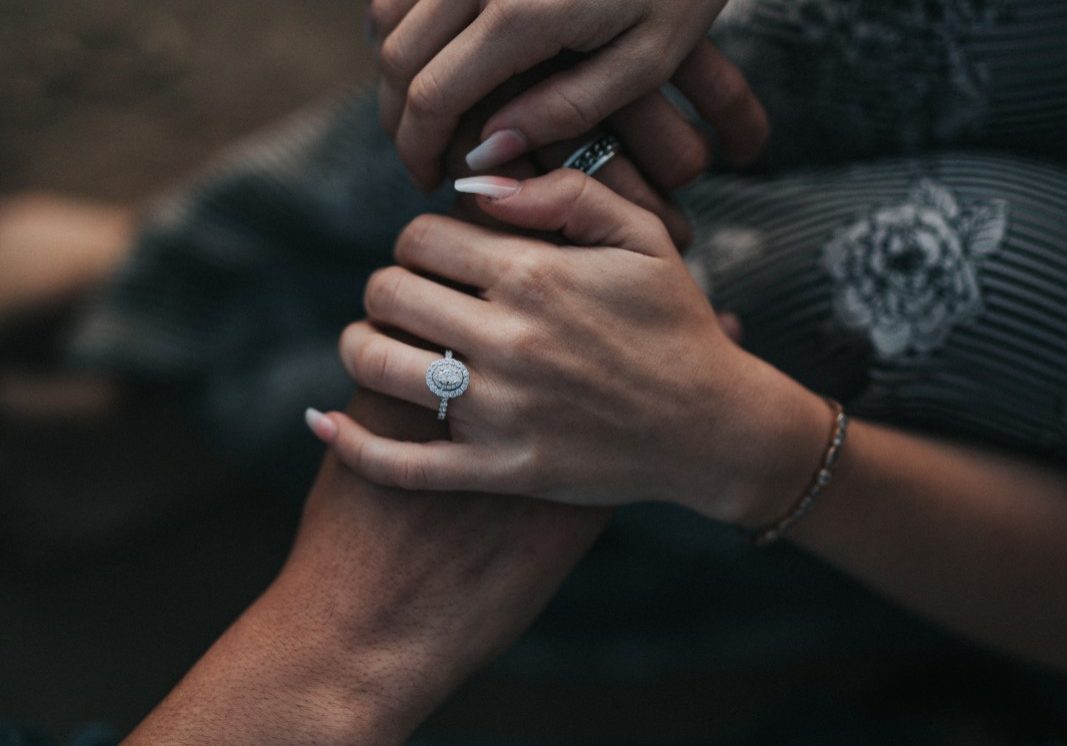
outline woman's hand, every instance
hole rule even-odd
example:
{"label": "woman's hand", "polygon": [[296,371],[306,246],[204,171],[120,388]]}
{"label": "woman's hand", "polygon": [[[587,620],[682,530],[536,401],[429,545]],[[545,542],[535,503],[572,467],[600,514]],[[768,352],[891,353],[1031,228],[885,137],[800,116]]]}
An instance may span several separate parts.
{"label": "woman's hand", "polygon": [[[448,347],[471,368],[470,391],[450,405],[452,441],[414,444],[377,436],[343,415],[332,413],[319,433],[348,465],[373,482],[410,489],[461,490],[535,495],[578,504],[618,504],[651,499],[673,500],[728,521],[763,520],[801,493],[820,452],[831,417],[820,399],[734,345],[721,330],[711,307],[689,275],[660,221],[579,172],[562,171],[524,182],[479,180],[499,196],[480,205],[493,218],[518,228],[560,235],[573,246],[500,233],[441,217],[420,217],[401,235],[396,251],[401,266],[379,271],[367,286],[366,303],[370,321],[351,326],[342,338],[342,357],[355,379],[366,388],[424,406],[430,418],[439,404],[423,380],[428,366]],[[427,351],[385,334],[384,329],[399,330],[428,341],[434,348]],[[428,274],[478,291],[477,297],[427,278]]]}
{"label": "woman's hand", "polygon": [[[597,178],[626,199],[652,212],[663,221],[679,249],[683,250],[691,240],[692,234],[688,220],[680,210],[650,184],[625,151],[621,151],[597,173]],[[544,78],[544,70],[516,77],[462,117],[460,124],[445,154],[446,173],[454,180],[470,176],[471,172],[465,161],[464,154],[477,144],[479,130],[495,108]],[[600,133],[586,133],[578,140],[551,144],[513,160],[501,167],[500,173],[514,179],[528,179],[558,169],[575,149]],[[471,223],[504,229],[508,229],[476,206],[473,198],[461,195],[452,214]]]}
{"label": "woman's hand", "polygon": [[370,23],[382,40],[380,53],[383,77],[380,94],[383,125],[393,136],[404,161],[421,187],[432,188],[442,177],[441,158],[462,115],[506,81],[545,62],[564,59],[576,52],[578,60],[503,106],[484,124],[481,146],[470,153],[469,164],[476,170],[492,169],[534,148],[581,135],[607,119],[656,187],[671,190],[695,178],[710,161],[710,145],[657,90],[671,79],[716,131],[729,159],[739,165],[752,161],[761,150],[768,133],[767,117],[740,72],[706,40],[707,31],[726,0],[544,0],[372,0],[368,10]]}

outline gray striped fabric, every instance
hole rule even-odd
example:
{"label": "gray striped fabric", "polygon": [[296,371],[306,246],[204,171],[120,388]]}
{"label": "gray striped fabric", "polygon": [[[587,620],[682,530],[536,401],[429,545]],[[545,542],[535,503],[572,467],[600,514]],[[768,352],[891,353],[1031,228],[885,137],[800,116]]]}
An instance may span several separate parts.
{"label": "gray striped fabric", "polygon": [[1056,0],[730,0],[727,15],[712,34],[725,53],[738,62],[768,109],[775,131],[766,163],[775,166],[915,152],[935,147],[973,145],[1063,158],[1067,153],[1067,3]]}
{"label": "gray striped fabric", "polygon": [[688,191],[683,200],[702,232],[688,259],[719,307],[737,312],[746,325],[746,346],[816,390],[842,399],[855,414],[886,422],[995,443],[1050,458],[1067,459],[1067,168],[1015,157],[969,153],[942,154],[798,171],[777,178],[711,177]]}

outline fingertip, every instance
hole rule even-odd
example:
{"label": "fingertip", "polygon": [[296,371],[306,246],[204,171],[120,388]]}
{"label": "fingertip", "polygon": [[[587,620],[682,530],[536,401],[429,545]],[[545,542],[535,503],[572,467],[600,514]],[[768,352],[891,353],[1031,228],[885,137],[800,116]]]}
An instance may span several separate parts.
{"label": "fingertip", "polygon": [[305,421],[308,427],[315,436],[328,445],[332,445],[336,440],[339,433],[339,426],[331,417],[313,408],[308,408],[305,413]]}
{"label": "fingertip", "polygon": [[730,165],[735,168],[745,168],[753,165],[758,161],[766,148],[770,138],[770,127],[765,115],[760,122],[753,128],[743,142],[734,142],[731,147],[725,149],[725,156]]}

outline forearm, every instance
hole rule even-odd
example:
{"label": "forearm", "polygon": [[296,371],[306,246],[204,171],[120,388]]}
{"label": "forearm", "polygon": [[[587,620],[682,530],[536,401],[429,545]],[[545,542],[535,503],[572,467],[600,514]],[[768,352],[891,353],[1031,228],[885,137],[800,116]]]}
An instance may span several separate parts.
{"label": "forearm", "polygon": [[[501,652],[525,629],[602,530],[609,512],[550,505],[515,497],[413,493],[377,487],[363,480],[330,456],[312,490],[294,549],[281,574],[129,739],[130,744],[246,743],[251,744],[400,744],[469,674]],[[421,409],[362,392],[350,411],[368,426],[399,437],[426,439],[442,436],[438,423]]]}
{"label": "forearm", "polygon": [[831,486],[811,514],[794,528],[791,539],[904,605],[973,638],[1053,666],[1067,669],[1067,551],[1067,476],[1061,471],[980,447],[960,445],[854,421]]}
{"label": "forearm", "polygon": [[298,540],[284,570],[258,600],[219,639],[176,688],[127,741],[131,744],[243,743],[252,744],[401,744],[467,671],[453,640],[401,623],[405,610],[396,608],[396,594],[383,590],[402,569],[379,566],[374,560],[380,554],[357,524],[361,516],[346,508],[383,497],[382,491],[365,485],[332,459],[328,459],[311,493]]}
{"label": "forearm", "polygon": [[381,674],[381,664],[325,635],[315,625],[296,617],[307,610],[307,596],[276,582],[212,647],[176,688],[124,743],[157,745],[217,743],[246,744],[401,744],[414,724],[395,713],[381,693],[390,689],[386,679],[374,685],[374,677]]}

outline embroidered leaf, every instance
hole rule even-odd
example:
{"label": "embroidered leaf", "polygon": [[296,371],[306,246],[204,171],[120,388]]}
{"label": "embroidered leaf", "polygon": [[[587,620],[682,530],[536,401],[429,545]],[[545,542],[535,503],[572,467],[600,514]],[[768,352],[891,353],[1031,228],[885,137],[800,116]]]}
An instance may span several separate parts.
{"label": "embroidered leaf", "polygon": [[959,206],[955,198],[949,190],[930,179],[922,179],[913,189],[910,195],[910,200],[918,205],[935,209],[948,219],[953,220],[960,214]]}
{"label": "embroidered leaf", "polygon": [[997,250],[1004,240],[1008,224],[1008,203],[1004,200],[993,200],[976,205],[966,217],[962,228],[971,253],[975,256],[986,256]]}

